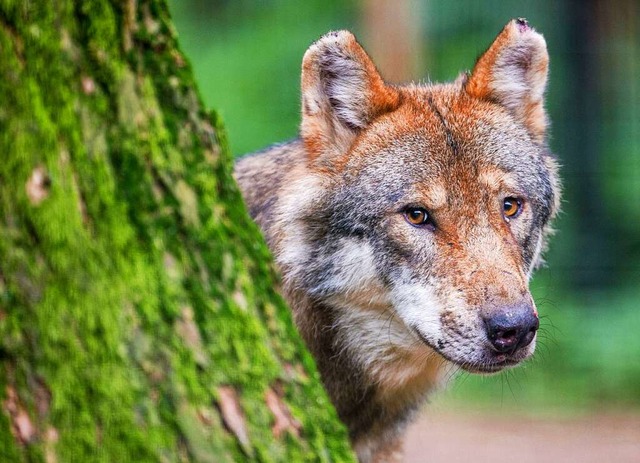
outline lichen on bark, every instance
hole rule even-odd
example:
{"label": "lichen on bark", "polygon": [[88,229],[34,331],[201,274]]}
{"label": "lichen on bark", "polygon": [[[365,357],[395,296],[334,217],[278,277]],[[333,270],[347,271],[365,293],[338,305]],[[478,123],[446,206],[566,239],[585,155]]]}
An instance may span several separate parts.
{"label": "lichen on bark", "polygon": [[[188,62],[179,50],[164,0],[23,2],[19,0],[0,0],[0,234],[0,461],[103,462],[352,461],[345,432],[319,382],[315,366],[293,326],[290,314],[274,288],[275,277],[263,239],[248,217],[231,177],[231,161],[218,115],[204,110]],[[240,438],[222,414],[223,388],[232,388],[246,436]]]}

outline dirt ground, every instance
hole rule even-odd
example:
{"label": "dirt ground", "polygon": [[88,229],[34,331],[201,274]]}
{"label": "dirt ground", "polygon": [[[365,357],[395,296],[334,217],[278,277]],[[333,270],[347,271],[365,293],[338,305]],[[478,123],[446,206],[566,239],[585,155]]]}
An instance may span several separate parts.
{"label": "dirt ground", "polygon": [[531,463],[640,463],[640,415],[593,415],[569,418],[554,418],[503,416],[498,414],[453,412],[426,413],[409,431],[405,446],[406,463],[453,463],[457,462],[488,463],[504,462]]}

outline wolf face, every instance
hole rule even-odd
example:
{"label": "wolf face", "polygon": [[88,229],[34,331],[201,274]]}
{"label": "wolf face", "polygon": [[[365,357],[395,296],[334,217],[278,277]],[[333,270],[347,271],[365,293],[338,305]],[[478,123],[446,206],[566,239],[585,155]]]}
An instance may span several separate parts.
{"label": "wolf face", "polygon": [[303,59],[301,138],[240,161],[235,172],[252,213],[264,231],[283,277],[285,292],[302,333],[316,357],[323,379],[340,415],[348,425],[362,460],[402,422],[424,393],[438,382],[445,363],[474,372],[494,373],[528,358],[534,352],[538,315],[527,284],[539,261],[551,220],[558,209],[559,193],[556,164],[545,143],[546,119],[542,104],[548,64],[545,40],[522,20],[510,21],[471,71],[451,84],[394,86],[385,84],[367,55],[348,31],[330,33],[311,46]]}
{"label": "wolf face", "polygon": [[514,365],[532,354],[538,321],[536,309],[528,289],[529,278],[539,259],[549,221],[557,209],[558,196],[555,164],[543,141],[546,122],[542,106],[548,59],[544,40],[523,21],[511,21],[477,64],[473,72],[451,85],[387,87],[351,34],[342,31],[324,37],[308,51],[303,64],[303,110],[302,137],[309,154],[311,169],[321,178],[322,188],[304,216],[308,239],[315,249],[302,259],[305,264],[294,272],[312,297],[345,307],[383,307],[389,317],[445,358],[470,371],[493,372]]}
{"label": "wolf face", "polygon": [[[538,261],[546,226],[555,209],[556,196],[544,147],[532,141],[526,130],[495,104],[477,101],[453,88],[439,88],[433,95],[418,89],[406,90],[413,97],[399,109],[374,121],[354,142],[347,159],[310,208],[305,222],[315,251],[308,253],[300,276],[312,297],[345,307],[384,307],[408,330],[446,358],[471,371],[497,371],[518,362],[533,353],[533,338],[526,335],[537,328],[535,307],[527,286],[532,271]],[[503,330],[525,330],[504,346],[496,345],[490,323],[500,316]]]}

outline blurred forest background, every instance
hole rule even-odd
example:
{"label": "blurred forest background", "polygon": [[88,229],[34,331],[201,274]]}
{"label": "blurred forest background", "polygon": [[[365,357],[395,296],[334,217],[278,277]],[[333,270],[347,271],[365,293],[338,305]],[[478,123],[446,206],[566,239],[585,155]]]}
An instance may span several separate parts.
{"label": "blurred forest background", "polygon": [[640,8],[638,0],[600,1],[547,0],[520,2],[489,1],[349,0],[169,0],[183,49],[191,60],[205,103],[220,113],[227,127],[231,150],[238,156],[296,136],[299,119],[299,75],[302,56],[309,44],[331,29],[352,29],[389,81],[445,81],[472,67],[476,59],[511,17],[524,17],[545,36],[552,61],[546,104],[552,121],[551,147],[561,161],[564,187],[563,213],[556,223],[557,232],[546,255],[548,266],[537,273],[531,285],[543,319],[536,358],[525,366],[494,377],[463,376],[435,401],[443,407],[472,403],[479,407],[498,404],[507,409],[561,413],[640,409]]}

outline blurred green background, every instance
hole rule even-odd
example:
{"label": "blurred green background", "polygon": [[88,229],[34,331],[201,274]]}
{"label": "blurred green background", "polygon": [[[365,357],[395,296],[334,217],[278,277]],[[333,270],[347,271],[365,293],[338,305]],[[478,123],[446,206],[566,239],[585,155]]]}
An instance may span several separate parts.
{"label": "blurred green background", "polygon": [[193,66],[206,104],[220,113],[225,121],[233,154],[240,155],[296,136],[299,119],[299,74],[302,55],[311,42],[331,29],[352,29],[388,78],[441,81],[454,79],[460,71],[467,70],[511,17],[524,17],[545,36],[552,60],[547,105],[552,123],[551,146],[561,161],[564,187],[563,212],[555,224],[558,231],[547,254],[548,267],[537,272],[532,285],[542,320],[537,355],[528,365],[490,378],[464,375],[436,400],[446,404],[474,403],[531,410],[579,411],[640,409],[640,9],[636,0],[604,1],[479,1],[359,0],[171,0],[171,6],[180,41]]}

